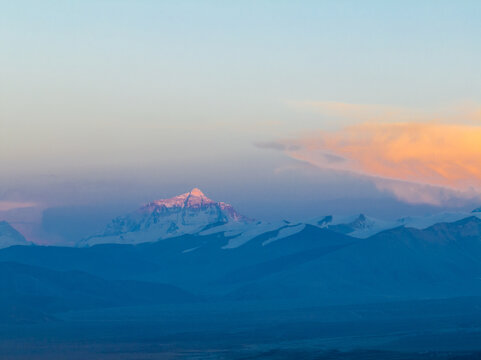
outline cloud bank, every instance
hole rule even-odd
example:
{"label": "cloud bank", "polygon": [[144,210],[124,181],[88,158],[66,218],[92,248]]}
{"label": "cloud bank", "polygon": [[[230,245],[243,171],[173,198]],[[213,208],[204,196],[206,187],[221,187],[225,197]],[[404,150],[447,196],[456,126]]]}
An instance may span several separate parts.
{"label": "cloud bank", "polygon": [[393,183],[378,180],[379,187],[385,190],[391,189],[396,196],[410,202],[437,203],[440,201],[425,194],[421,197],[413,191],[413,185],[404,185],[398,181],[447,188],[458,192],[469,193],[481,191],[481,126],[422,123],[365,123],[346,127],[338,131],[328,132],[319,132],[291,141],[290,146],[285,146],[286,151],[290,157],[324,168],[349,171],[354,173],[371,176],[380,179],[397,181]]}
{"label": "cloud bank", "polygon": [[330,131],[312,131],[308,134],[290,140],[280,141],[275,147],[271,142],[269,147],[284,151],[289,157],[308,163],[317,167],[338,170],[371,177],[379,190],[391,193],[404,202],[440,205],[454,198],[469,198],[478,197],[481,192],[481,120],[479,106],[451,107],[437,113],[386,106],[349,104],[332,102],[299,102],[295,104],[298,108],[313,110],[330,118],[337,119],[337,123],[349,124]]}

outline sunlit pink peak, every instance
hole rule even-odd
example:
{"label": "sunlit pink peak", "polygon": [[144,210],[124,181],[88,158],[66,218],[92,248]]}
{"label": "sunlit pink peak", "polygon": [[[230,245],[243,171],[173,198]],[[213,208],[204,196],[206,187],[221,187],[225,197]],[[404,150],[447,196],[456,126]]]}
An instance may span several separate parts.
{"label": "sunlit pink peak", "polygon": [[146,205],[144,208],[161,207],[165,207],[169,208],[176,207],[187,207],[207,205],[216,203],[214,201],[206,197],[202,191],[198,188],[194,188],[189,192],[167,199],[162,199],[156,200]]}
{"label": "sunlit pink peak", "polygon": [[204,193],[199,189],[197,188],[193,188],[190,192],[191,195],[196,196],[205,197]]}
{"label": "sunlit pink peak", "polygon": [[147,204],[139,209],[141,214],[157,214],[161,213],[166,214],[173,210],[172,214],[182,210],[187,209],[194,211],[207,211],[208,216],[215,214],[222,217],[221,221],[229,221],[225,219],[233,221],[249,222],[254,221],[237,213],[231,205],[223,202],[217,202],[212,200],[205,196],[201,190],[197,188],[193,188],[191,191],[168,199],[161,199],[153,201]]}

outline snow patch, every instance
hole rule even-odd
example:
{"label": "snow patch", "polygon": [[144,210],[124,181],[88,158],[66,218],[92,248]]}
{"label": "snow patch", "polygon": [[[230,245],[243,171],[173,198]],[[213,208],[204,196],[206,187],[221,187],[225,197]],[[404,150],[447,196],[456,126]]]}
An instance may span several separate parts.
{"label": "snow patch", "polygon": [[288,226],[280,229],[276,236],[273,237],[267,240],[262,243],[263,246],[267,245],[275,241],[294,235],[300,232],[305,229],[306,224],[299,224],[292,226]]}

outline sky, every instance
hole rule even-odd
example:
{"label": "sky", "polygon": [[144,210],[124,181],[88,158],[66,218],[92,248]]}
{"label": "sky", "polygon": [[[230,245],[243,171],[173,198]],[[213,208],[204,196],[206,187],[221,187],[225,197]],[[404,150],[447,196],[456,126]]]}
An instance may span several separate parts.
{"label": "sky", "polygon": [[229,202],[246,215],[269,220],[284,218],[295,219],[333,213],[364,213],[387,218],[469,208],[481,205],[481,46],[481,3],[477,1],[187,1],[103,0],[63,1],[0,1],[0,216],[17,224],[36,223],[29,235],[40,237],[40,230],[62,233],[66,227],[93,227],[153,199],[170,197],[199,186],[212,199]]}

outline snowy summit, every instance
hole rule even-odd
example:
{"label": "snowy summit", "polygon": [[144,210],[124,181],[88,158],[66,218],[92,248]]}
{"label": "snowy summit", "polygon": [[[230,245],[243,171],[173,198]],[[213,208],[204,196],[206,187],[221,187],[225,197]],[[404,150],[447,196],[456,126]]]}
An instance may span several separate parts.
{"label": "snowy summit", "polygon": [[92,245],[102,243],[134,243],[149,242],[186,234],[194,234],[200,232],[208,227],[222,225],[230,223],[249,223],[253,221],[240,214],[229,204],[222,202],[217,202],[209,198],[197,187],[188,192],[171,198],[155,200],[148,203],[132,213],[116,218],[107,227],[103,234],[97,235],[84,240],[84,245]]}

